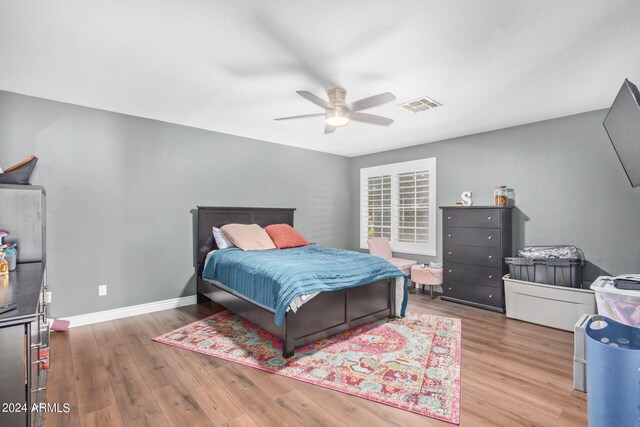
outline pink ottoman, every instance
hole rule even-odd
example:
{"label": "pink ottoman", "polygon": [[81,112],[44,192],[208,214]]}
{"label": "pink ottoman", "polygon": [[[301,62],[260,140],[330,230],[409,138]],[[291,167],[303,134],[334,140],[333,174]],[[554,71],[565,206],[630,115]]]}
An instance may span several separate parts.
{"label": "pink ottoman", "polygon": [[432,300],[434,298],[433,293],[433,286],[438,285],[442,285],[443,269],[438,269],[426,267],[422,267],[419,265],[415,265],[411,267],[411,279],[414,283],[429,286],[430,290],[430,296]]}

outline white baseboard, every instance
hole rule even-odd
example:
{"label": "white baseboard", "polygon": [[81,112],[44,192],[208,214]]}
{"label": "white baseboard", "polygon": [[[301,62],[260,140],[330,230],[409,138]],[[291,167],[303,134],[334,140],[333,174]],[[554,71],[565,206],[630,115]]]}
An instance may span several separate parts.
{"label": "white baseboard", "polygon": [[69,327],[74,327],[88,325],[128,317],[170,309],[190,305],[197,304],[197,295],[182,297],[148,303],[108,310],[68,317],[62,319],[70,322]]}

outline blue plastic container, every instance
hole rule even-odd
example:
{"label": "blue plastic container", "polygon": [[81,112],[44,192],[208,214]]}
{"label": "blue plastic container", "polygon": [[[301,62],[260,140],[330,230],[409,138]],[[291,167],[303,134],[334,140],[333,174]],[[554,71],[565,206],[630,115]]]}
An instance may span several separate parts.
{"label": "blue plastic container", "polygon": [[588,401],[588,418],[590,427],[640,427],[640,329],[620,323],[603,316],[592,316],[586,327],[587,393]]}

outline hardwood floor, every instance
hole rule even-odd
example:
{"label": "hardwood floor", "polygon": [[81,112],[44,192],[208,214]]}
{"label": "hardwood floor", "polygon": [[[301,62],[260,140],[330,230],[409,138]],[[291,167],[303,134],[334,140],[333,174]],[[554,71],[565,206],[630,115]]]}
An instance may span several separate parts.
{"label": "hardwood floor", "polygon": [[[52,333],[51,368],[46,397],[48,403],[71,403],[71,413],[46,413],[45,426],[281,426],[446,426],[450,424],[240,365],[153,342],[151,338],[218,311],[214,304],[202,304],[75,328],[66,333]],[[410,296],[409,311],[462,318],[462,366],[461,426],[562,426],[587,425],[586,395],[572,389],[573,334],[510,319],[500,314],[437,300],[430,301],[428,295],[417,293]]]}

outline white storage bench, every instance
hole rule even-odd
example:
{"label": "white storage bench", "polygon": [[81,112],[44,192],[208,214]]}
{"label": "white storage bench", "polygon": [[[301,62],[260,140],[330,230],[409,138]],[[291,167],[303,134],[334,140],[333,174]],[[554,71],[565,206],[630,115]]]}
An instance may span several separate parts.
{"label": "white storage bench", "polygon": [[506,313],[507,317],[573,332],[575,324],[583,314],[596,314],[596,303],[593,290],[588,289],[570,288],[511,279],[509,273],[503,277],[504,282]]}

